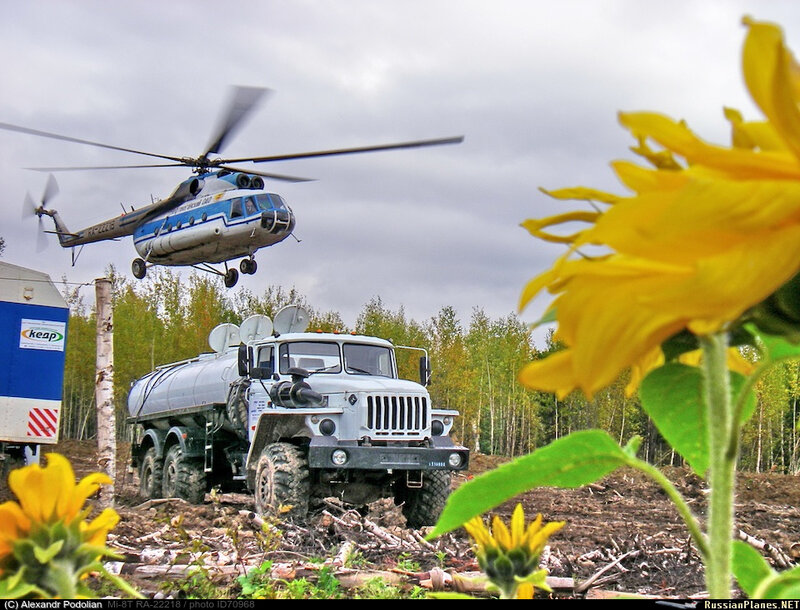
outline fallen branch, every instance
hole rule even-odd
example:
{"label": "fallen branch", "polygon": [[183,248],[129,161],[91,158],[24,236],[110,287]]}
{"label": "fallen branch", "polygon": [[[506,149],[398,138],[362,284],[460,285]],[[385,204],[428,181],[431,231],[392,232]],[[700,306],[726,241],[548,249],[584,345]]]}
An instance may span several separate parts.
{"label": "fallen branch", "polygon": [[593,574],[590,578],[574,588],[575,593],[580,594],[585,592],[606,572],[619,564],[626,558],[636,556],[640,554],[641,550],[632,550],[620,556],[611,563],[602,568]]}
{"label": "fallen branch", "polygon": [[137,511],[151,508],[151,507],[166,503],[181,503],[186,505],[190,505],[187,501],[181,498],[172,497],[168,498],[150,499],[132,508],[132,510]]}

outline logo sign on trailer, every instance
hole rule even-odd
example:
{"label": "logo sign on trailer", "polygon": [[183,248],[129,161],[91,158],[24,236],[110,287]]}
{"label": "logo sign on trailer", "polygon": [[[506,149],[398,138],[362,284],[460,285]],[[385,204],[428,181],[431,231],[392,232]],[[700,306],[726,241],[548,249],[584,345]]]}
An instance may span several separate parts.
{"label": "logo sign on trailer", "polygon": [[66,324],[62,322],[25,319],[21,320],[20,340],[19,347],[22,349],[29,349],[53,351],[64,351],[66,330]]}

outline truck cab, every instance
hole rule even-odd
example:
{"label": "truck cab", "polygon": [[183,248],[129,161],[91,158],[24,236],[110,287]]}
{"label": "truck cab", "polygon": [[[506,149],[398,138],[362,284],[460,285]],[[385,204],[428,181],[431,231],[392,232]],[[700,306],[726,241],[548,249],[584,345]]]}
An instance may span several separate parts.
{"label": "truck cab", "polygon": [[[337,496],[354,504],[363,504],[389,494],[403,496],[404,490],[426,487],[426,477],[449,489],[449,471],[467,468],[469,451],[452,443],[449,433],[457,411],[433,409],[428,391],[422,383],[399,379],[394,346],[389,341],[368,336],[319,333],[291,333],[256,344],[241,352],[243,368],[248,365],[250,448],[247,459],[248,483],[256,492],[257,505],[269,503],[272,498],[258,496],[258,488],[264,488],[265,466],[262,459],[266,447],[275,443],[288,443],[300,448],[310,473],[311,487],[321,494]],[[427,357],[422,357],[423,382],[427,382]]]}

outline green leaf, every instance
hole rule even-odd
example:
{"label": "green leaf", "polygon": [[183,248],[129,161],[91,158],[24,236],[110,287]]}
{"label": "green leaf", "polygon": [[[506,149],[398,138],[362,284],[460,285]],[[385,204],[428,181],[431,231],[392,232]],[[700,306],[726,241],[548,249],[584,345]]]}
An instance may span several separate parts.
{"label": "green leaf", "polygon": [[684,457],[698,475],[703,476],[710,464],[708,433],[706,422],[703,392],[703,372],[698,368],[677,363],[669,363],[650,372],[641,383],[640,394],[642,406],[667,442]]}
{"label": "green leaf", "polygon": [[797,599],[800,595],[800,566],[780,573],[773,570],[765,558],[756,550],[744,542],[738,540],[733,542],[732,551],[732,570],[740,587],[750,598],[767,599]]}
{"label": "green leaf", "polygon": [[743,541],[738,540],[732,542],[732,570],[741,589],[752,599],[761,583],[775,574],[775,573],[766,560],[759,552]]}
{"label": "green leaf", "polygon": [[552,590],[547,583],[548,569],[540,569],[530,573],[528,576],[524,577],[515,576],[515,580],[519,583],[528,583],[534,586],[535,589],[540,589],[548,592],[552,592]]}
{"label": "green leaf", "polygon": [[427,593],[426,597],[432,599],[449,599],[464,600],[469,599],[471,600],[476,598],[469,595],[463,593],[453,592],[431,592]]}
{"label": "green leaf", "polygon": [[534,328],[547,324],[557,322],[557,309],[554,307],[552,307],[546,311],[540,319],[530,325]]}
{"label": "green leaf", "polygon": [[778,573],[771,579],[762,582],[755,593],[760,599],[796,599],[800,598],[800,568],[795,568]]}
{"label": "green leaf", "polygon": [[[754,392],[751,391],[747,397],[744,408],[742,409],[740,421],[742,425],[747,422],[754,413],[757,405],[757,401]],[[743,387],[747,381],[747,377],[735,372],[731,372],[730,377],[731,389],[734,401],[738,399]]]}
{"label": "green leaf", "polygon": [[462,485],[451,494],[436,526],[428,537],[433,538],[458,527],[472,518],[482,514],[521,493],[536,487],[546,486],[574,488],[596,481],[631,459],[608,434],[601,430],[585,430],[562,438],[532,453],[509,462]]}
{"label": "green leaf", "polygon": [[65,541],[63,540],[58,540],[45,549],[38,546],[34,546],[33,551],[38,562],[42,564],[47,564],[59,553],[63,546]]}
{"label": "green leaf", "polygon": [[800,357],[800,344],[791,342],[782,336],[768,334],[761,331],[753,324],[747,324],[746,329],[758,338],[763,345],[766,352],[767,357],[774,361]]}
{"label": "green leaf", "polygon": [[9,579],[2,579],[0,582],[0,598],[5,599],[17,599],[30,596],[34,594],[44,598],[49,597],[47,592],[34,585],[24,582],[16,582],[12,585]]}
{"label": "green leaf", "polygon": [[635,458],[643,439],[639,436],[633,436],[623,448],[624,453],[630,457]]}

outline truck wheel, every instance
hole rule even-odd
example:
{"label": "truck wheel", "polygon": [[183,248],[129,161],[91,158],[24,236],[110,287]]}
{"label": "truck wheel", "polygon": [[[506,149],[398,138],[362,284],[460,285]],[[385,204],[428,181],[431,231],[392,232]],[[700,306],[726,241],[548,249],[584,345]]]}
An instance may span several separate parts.
{"label": "truck wheel", "polygon": [[423,473],[422,488],[403,488],[401,498],[403,502],[402,511],[409,527],[416,528],[435,525],[444,507],[451,490],[450,472],[438,470]]}
{"label": "truck wheel", "polygon": [[256,511],[260,514],[275,512],[281,513],[302,521],[308,512],[310,492],[310,476],[307,457],[301,449],[289,443],[272,443],[263,449],[257,465],[254,491]]}
{"label": "truck wheel", "polygon": [[163,464],[156,458],[156,448],[150,447],[146,452],[140,466],[139,476],[140,482],[139,490],[142,497],[150,499],[162,498],[163,470]]}
{"label": "truck wheel", "polygon": [[183,499],[192,504],[201,504],[204,500],[206,489],[206,478],[202,463],[197,460],[192,460],[184,458],[179,445],[174,445],[167,451],[163,469],[162,493],[165,498],[176,497]]}
{"label": "truck wheel", "polygon": [[246,391],[250,385],[250,380],[243,380],[235,382],[230,391],[226,407],[226,413],[230,422],[232,423],[236,433],[242,440],[248,440],[248,410],[249,406],[246,397]]}

